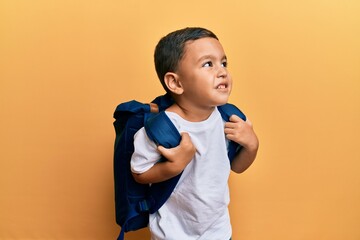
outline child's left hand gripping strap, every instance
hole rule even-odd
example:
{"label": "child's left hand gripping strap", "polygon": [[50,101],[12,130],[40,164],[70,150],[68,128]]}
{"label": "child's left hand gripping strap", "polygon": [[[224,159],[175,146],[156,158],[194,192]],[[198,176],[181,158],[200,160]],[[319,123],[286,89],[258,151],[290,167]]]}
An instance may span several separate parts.
{"label": "child's left hand gripping strap", "polygon": [[[232,115],[236,115],[242,119],[244,121],[246,121],[246,117],[244,113],[234,105],[229,103],[226,104],[218,107],[218,109],[224,121],[229,122]],[[236,155],[240,150],[243,147],[237,143],[233,141],[231,141],[229,142],[228,151],[228,156],[231,163],[232,161]]]}
{"label": "child's left hand gripping strap", "polygon": [[[160,145],[166,148],[171,148],[175,147],[179,145],[181,140],[181,136],[177,129],[168,117],[164,111],[157,114],[153,114],[146,119],[145,125],[145,129],[148,137],[158,145]],[[150,207],[150,213],[156,212],[165,202],[169,197],[173,191],[182,173],[166,181],[154,184],[151,185],[151,193],[152,203]],[[167,161],[163,156],[159,161]]]}

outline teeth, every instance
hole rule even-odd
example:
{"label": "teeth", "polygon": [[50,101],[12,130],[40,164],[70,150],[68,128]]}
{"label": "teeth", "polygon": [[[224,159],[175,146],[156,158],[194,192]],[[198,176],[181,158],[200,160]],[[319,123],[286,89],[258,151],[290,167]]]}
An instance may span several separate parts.
{"label": "teeth", "polygon": [[221,89],[225,89],[227,87],[224,85],[220,85],[216,88]]}

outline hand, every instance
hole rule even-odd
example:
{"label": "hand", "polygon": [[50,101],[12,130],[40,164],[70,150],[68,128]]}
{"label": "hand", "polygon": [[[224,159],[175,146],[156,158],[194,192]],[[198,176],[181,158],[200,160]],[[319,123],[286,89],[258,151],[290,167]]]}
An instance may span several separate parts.
{"label": "hand", "polygon": [[244,121],[239,117],[235,115],[232,115],[229,120],[231,121],[225,123],[225,129],[224,131],[227,138],[239,144],[245,148],[251,151],[256,151],[258,147],[259,143],[256,135],[253,129],[252,123],[248,120]]}
{"label": "hand", "polygon": [[172,171],[174,171],[180,173],[187,165],[193,158],[196,152],[196,149],[192,142],[190,137],[188,133],[184,132],[182,133],[181,134],[181,140],[180,144],[176,147],[172,148],[166,148],[162,146],[158,146],[158,150],[160,154],[164,156],[171,164]]}

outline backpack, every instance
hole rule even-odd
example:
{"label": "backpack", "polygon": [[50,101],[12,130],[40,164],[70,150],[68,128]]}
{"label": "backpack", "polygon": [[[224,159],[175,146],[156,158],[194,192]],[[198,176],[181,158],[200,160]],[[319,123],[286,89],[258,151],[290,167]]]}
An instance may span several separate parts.
{"label": "backpack", "polygon": [[[169,148],[176,147],[181,142],[181,135],[166,114],[164,110],[173,104],[173,101],[169,94],[156,97],[150,104],[144,104],[134,100],[119,104],[114,113],[115,120],[113,124],[115,129],[116,135],[114,147],[114,160],[113,164],[114,170],[115,203],[116,223],[122,227],[118,239],[123,240],[125,232],[132,231],[147,227],[149,219],[149,214],[155,213],[166,201],[171,194],[182,174],[180,174],[164,182],[149,185],[137,183],[134,179],[131,172],[130,165],[131,156],[134,151],[134,146],[133,142],[135,133],[141,128],[144,127],[149,138],[157,144]],[[235,113],[245,121],[246,117],[238,108],[231,104],[226,104],[218,107],[219,112],[225,121],[229,121],[229,117]],[[231,161],[242,146],[230,140],[228,150],[228,156]],[[167,161],[163,156],[159,161]]]}

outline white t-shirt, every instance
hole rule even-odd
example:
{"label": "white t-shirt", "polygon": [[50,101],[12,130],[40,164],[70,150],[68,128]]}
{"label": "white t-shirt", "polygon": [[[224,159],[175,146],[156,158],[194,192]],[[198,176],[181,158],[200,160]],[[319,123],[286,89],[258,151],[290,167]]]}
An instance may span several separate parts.
{"label": "white t-shirt", "polygon": [[[187,165],[178,183],[171,196],[159,210],[155,213],[150,215],[149,226],[151,232],[152,240],[190,240],[194,239],[203,240],[221,240],[230,239],[232,232],[228,210],[229,196],[228,180],[230,172],[230,166],[227,154],[227,142],[224,132],[224,122],[216,107],[209,118],[201,122],[190,122],[185,120],[178,115],[172,112],[165,112],[177,128],[179,132],[188,132],[197,150],[195,155],[191,162]],[[142,173],[148,170],[157,162],[160,157],[155,144],[149,140],[143,127],[136,134],[134,138],[135,150],[131,160],[131,167],[133,172],[138,173]]]}

